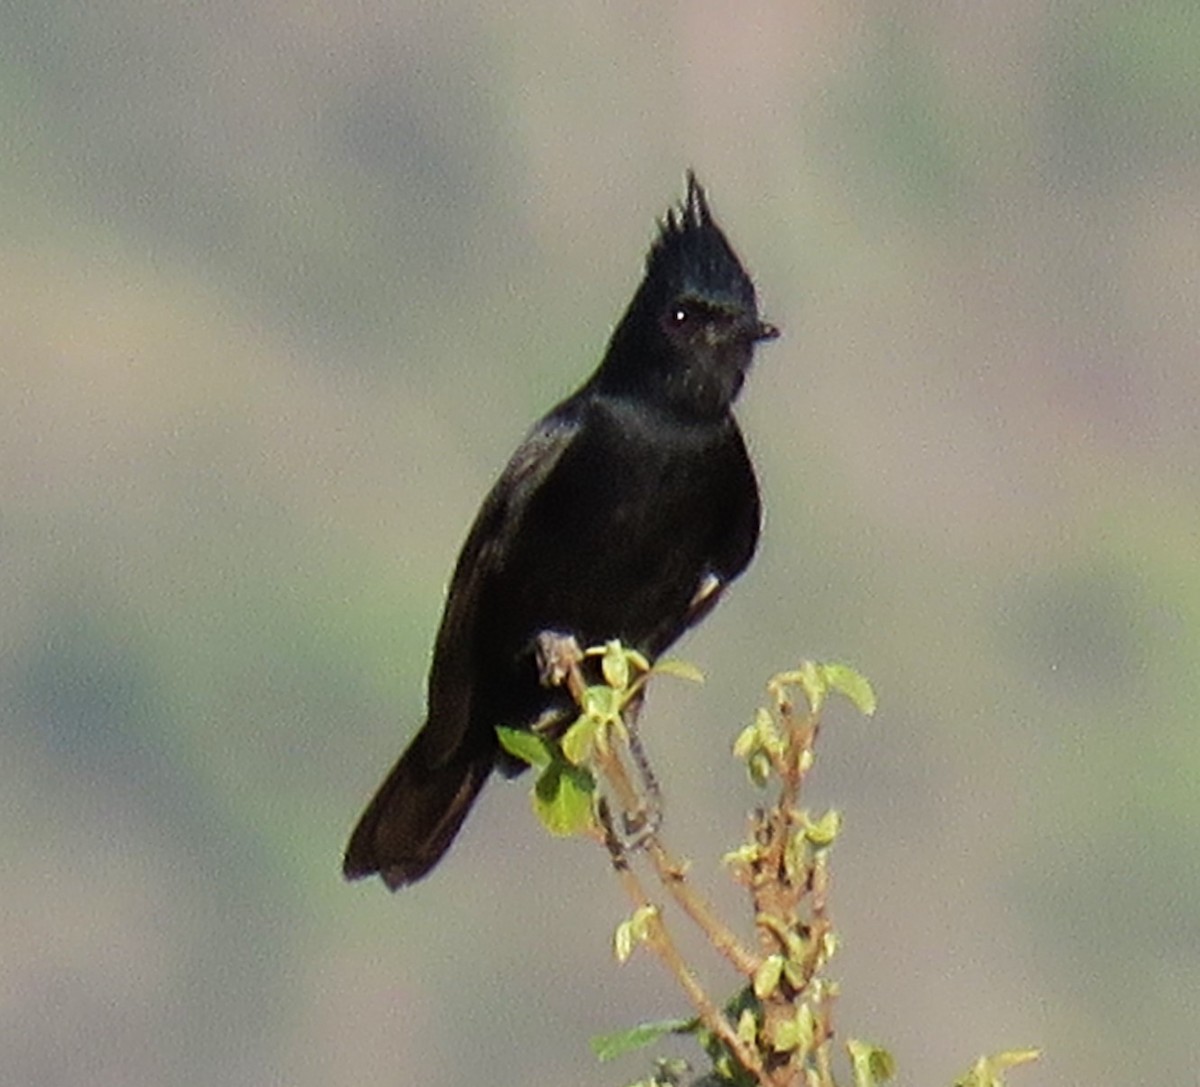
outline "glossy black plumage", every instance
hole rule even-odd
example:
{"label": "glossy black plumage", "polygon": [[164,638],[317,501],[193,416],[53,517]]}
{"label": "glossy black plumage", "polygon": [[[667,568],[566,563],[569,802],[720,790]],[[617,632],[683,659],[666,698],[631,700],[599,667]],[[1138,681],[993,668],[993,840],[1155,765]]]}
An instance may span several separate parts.
{"label": "glossy black plumage", "polygon": [[731,409],[750,364],[755,343],[777,334],[759,318],[754,287],[709,211],[703,189],[689,173],[686,199],[661,222],[644,277],[592,378],[533,427],[484,501],[456,564],[428,678],[428,719],[361,816],[346,851],[343,873],[352,880],[378,872],[392,889],[423,877],[445,853],[492,769],[516,770],[501,757],[495,726],[526,726],[562,704],[563,694],[540,685],[533,641],[543,629],[573,634],[584,647],[617,637],[654,658],[711,609],[724,587],[747,567],[757,544],[761,511],[754,472]]}

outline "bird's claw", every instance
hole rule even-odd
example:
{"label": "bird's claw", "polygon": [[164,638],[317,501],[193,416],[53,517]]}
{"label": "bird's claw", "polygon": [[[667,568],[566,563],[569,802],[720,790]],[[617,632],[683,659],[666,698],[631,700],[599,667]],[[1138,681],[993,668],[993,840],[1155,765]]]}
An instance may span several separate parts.
{"label": "bird's claw", "polygon": [[535,652],[540,681],[543,687],[557,687],[565,684],[573,672],[578,669],[585,656],[573,634],[550,630],[539,632],[535,639]]}

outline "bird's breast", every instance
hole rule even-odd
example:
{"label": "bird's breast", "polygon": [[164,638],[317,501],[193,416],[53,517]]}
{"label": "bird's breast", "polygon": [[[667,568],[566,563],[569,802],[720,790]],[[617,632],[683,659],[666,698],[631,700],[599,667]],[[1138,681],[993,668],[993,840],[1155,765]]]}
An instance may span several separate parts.
{"label": "bird's breast", "polygon": [[720,525],[729,520],[727,506],[741,498],[730,491],[721,434],[698,434],[682,428],[654,429],[651,419],[618,419],[586,428],[528,505],[516,545],[501,570],[493,606],[503,612],[502,622],[517,642],[544,628],[565,628],[592,642],[617,637],[636,644],[675,616],[683,614],[710,562]]}

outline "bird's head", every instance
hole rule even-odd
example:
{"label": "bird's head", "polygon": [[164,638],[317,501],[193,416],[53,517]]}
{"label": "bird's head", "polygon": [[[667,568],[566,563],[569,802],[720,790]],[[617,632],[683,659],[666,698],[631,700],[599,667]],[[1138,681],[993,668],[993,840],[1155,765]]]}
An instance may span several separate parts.
{"label": "bird's head", "polygon": [[645,277],[613,337],[600,374],[607,371],[614,384],[633,382],[634,389],[652,391],[677,411],[706,418],[725,413],[737,396],[751,362],[755,343],[775,338],[779,331],[759,318],[755,287],[711,214],[703,187],[689,170],[685,199],[660,221],[658,235],[647,257]]}

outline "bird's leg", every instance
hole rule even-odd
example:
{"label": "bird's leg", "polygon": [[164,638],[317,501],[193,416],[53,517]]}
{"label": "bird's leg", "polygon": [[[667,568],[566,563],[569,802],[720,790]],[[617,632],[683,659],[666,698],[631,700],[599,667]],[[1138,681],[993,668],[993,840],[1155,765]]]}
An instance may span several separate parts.
{"label": "bird's leg", "polygon": [[641,740],[638,722],[644,697],[640,691],[626,706],[622,715],[626,730],[628,747],[632,761],[637,770],[641,786],[641,795],[636,810],[623,812],[623,825],[631,848],[639,848],[660,829],[662,818],[662,798],[660,785],[651,767]]}
{"label": "bird's leg", "polygon": [[[662,800],[660,786],[647,758],[637,726],[643,699],[643,694],[639,691],[629,701],[621,714],[626,727],[630,756],[637,769],[643,792],[643,799],[635,810],[625,812],[623,818],[626,834],[632,837],[631,847],[639,847],[660,828],[662,820]],[[725,582],[716,574],[710,571],[704,575],[692,596],[683,619],[683,626],[687,628],[697,624],[716,606],[725,589]]]}
{"label": "bird's leg", "polygon": [[601,795],[597,801],[596,813],[604,844],[609,854],[614,869],[619,873],[629,870],[629,861],[625,844],[614,825],[612,812],[607,797]]}
{"label": "bird's leg", "polygon": [[[622,710],[631,756],[638,769],[641,782],[654,803],[649,806],[633,786],[616,752],[609,749],[602,768],[616,789],[622,810],[621,823],[627,843],[618,835],[609,804],[605,800],[598,812],[606,843],[615,863],[618,855],[623,856],[627,845],[637,847],[657,828],[660,803],[659,787],[650,769],[636,731],[636,722],[643,699],[639,692]],[[576,704],[583,708],[587,682],[581,669],[586,656],[572,634],[552,630],[538,632],[533,644],[541,683],[547,687],[566,686]]]}
{"label": "bird's leg", "polygon": [[[630,851],[645,849],[657,842],[658,808],[652,810],[635,785],[626,763],[617,746],[608,743],[593,745],[590,765],[598,779],[604,783],[606,795],[598,797],[597,818],[605,843],[616,864],[618,857],[625,858]],[[619,814],[619,824],[614,810]]]}
{"label": "bird's leg", "polygon": [[[661,788],[645,754],[637,724],[644,698],[642,691],[636,690],[621,711],[630,758],[637,771],[639,787],[635,787],[618,755],[610,749],[601,762],[605,775],[614,787],[622,810],[620,824],[624,835],[618,835],[609,804],[605,801],[598,812],[606,843],[614,859],[629,849],[641,849],[659,831],[662,819]],[[576,704],[582,708],[586,690],[586,681],[581,667],[586,657],[574,635],[552,630],[538,632],[534,646],[540,681],[545,687],[566,686]],[[709,578],[697,595],[697,600],[705,602],[716,593],[718,584],[715,578]]]}

